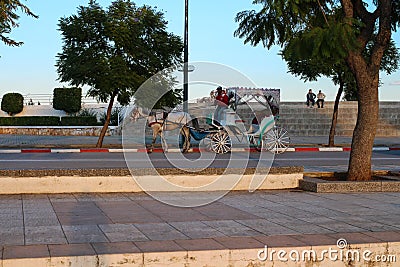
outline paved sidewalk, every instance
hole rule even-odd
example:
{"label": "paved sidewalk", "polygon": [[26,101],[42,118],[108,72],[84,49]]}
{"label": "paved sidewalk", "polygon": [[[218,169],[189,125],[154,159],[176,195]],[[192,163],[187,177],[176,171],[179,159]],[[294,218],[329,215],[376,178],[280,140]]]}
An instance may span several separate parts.
{"label": "paved sidewalk", "polygon": [[[400,242],[400,193],[322,194],[292,191],[258,191],[254,193],[239,192],[231,193],[214,203],[197,208],[182,208],[165,205],[144,194],[81,194],[0,196],[0,246],[3,246],[3,259],[38,257],[59,257],[65,255],[95,255],[112,251],[121,253],[132,252],[143,253],[173,251],[178,258],[182,256],[177,251],[185,252],[201,250],[262,249],[266,244],[270,247],[283,247],[329,245],[336,246],[336,240],[344,237],[349,244],[357,243],[376,243],[384,249],[386,242]],[[203,193],[169,193],[168,198],[201,198]],[[152,265],[148,266],[165,266],[161,264]]]}

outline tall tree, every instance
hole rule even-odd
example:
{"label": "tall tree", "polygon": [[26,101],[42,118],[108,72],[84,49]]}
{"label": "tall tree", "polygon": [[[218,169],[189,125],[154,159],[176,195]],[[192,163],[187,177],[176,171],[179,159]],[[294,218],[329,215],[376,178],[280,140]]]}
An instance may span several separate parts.
{"label": "tall tree", "polygon": [[0,40],[7,45],[12,46],[21,46],[24,42],[19,42],[7,36],[7,35],[11,33],[12,29],[19,26],[18,20],[20,16],[17,13],[18,10],[20,10],[27,15],[35,18],[39,17],[33,13],[27,6],[23,4],[18,0],[0,0]]}
{"label": "tall tree", "polygon": [[[252,3],[261,5],[261,11],[250,10],[238,13],[236,19],[239,23],[239,27],[234,34],[241,38],[245,38],[245,42],[254,45],[261,43],[268,48],[275,44],[285,47],[289,42],[296,47],[299,53],[329,61],[333,58],[344,58],[355,78],[358,91],[358,109],[357,122],[353,134],[347,180],[371,180],[371,165],[372,149],[378,122],[379,106],[378,90],[379,82],[379,71],[384,53],[388,46],[391,39],[391,33],[400,26],[400,1],[394,0],[373,0],[373,7],[367,9],[367,1],[354,0],[255,0]],[[368,44],[372,45],[371,53],[368,58],[363,54]],[[373,32],[377,32],[376,37]]]}
{"label": "tall tree", "polygon": [[[288,42],[281,52],[282,57],[287,63],[289,72],[297,76],[304,81],[317,81],[321,76],[325,76],[331,79],[334,84],[339,86],[335,100],[328,142],[328,146],[333,147],[336,128],[338,113],[339,102],[343,93],[344,93],[343,99],[349,101],[358,101],[358,92],[355,77],[349,68],[345,58],[331,58],[331,60],[322,60],[318,57],[314,58],[314,57],[307,58],[304,53],[298,53],[299,51]],[[392,39],[388,47],[385,51],[380,69],[388,74],[390,74],[398,69],[398,65],[400,58],[399,50],[395,45],[394,41]],[[371,51],[371,45],[367,45],[366,49],[363,53],[366,58],[370,57]]]}
{"label": "tall tree", "polygon": [[96,146],[101,148],[109,123],[113,105],[116,99],[122,105],[128,104],[132,96],[142,83],[161,70],[181,62],[181,55],[183,48],[181,38],[166,31],[167,23],[164,19],[163,14],[148,6],[137,7],[134,3],[128,0],[116,0],[109,6],[107,10],[103,10],[96,1],[91,0],[88,7],[80,6],[76,15],[60,19],[59,28],[63,36],[63,52],[57,55],[58,59],[56,64],[60,81],[69,83],[74,86],[89,85],[88,95],[96,98],[102,102],[109,102],[106,119]]}

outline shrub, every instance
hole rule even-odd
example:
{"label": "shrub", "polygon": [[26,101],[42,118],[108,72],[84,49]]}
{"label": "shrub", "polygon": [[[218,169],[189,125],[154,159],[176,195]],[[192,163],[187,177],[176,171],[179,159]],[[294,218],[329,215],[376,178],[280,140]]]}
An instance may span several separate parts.
{"label": "shrub", "polygon": [[95,110],[91,109],[83,109],[79,111],[80,112],[76,114],[76,116],[89,117],[93,117],[97,118],[97,112]]}
{"label": "shrub", "polygon": [[96,117],[90,116],[71,116],[69,117],[61,117],[61,125],[64,126],[98,126],[99,124],[97,121]]}
{"label": "shrub", "polygon": [[22,95],[18,93],[8,93],[4,95],[1,102],[1,109],[11,115],[20,113],[23,109],[23,101],[24,99]]}
{"label": "shrub", "polygon": [[[118,126],[118,122],[121,121],[120,115],[119,114],[121,110],[121,108],[117,108],[119,107],[115,108],[114,108],[111,113],[110,124],[108,125],[113,126]],[[102,124],[103,125],[105,124],[106,118],[107,113],[105,111],[102,115],[102,118],[101,116],[100,121]]]}
{"label": "shrub", "polygon": [[0,117],[0,126],[57,126],[61,123],[59,117],[51,116],[24,116],[22,117]]}
{"label": "shrub", "polygon": [[63,110],[68,113],[73,113],[78,112],[81,108],[81,102],[82,90],[83,89],[74,87],[72,88],[55,88],[53,92],[53,108],[57,110]]}

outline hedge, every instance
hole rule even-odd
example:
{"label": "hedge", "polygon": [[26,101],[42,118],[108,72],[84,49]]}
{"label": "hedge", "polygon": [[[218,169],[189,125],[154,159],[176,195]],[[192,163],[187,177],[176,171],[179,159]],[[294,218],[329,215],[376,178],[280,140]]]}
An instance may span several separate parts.
{"label": "hedge", "polygon": [[4,95],[1,102],[1,110],[6,112],[11,115],[20,113],[23,109],[23,100],[24,100],[23,96],[19,93],[8,93]]}
{"label": "hedge", "polygon": [[55,88],[53,91],[53,108],[57,110],[63,110],[68,113],[74,113],[78,112],[81,108],[81,102],[82,90],[83,89],[74,87],[72,88]]}
{"label": "hedge", "polygon": [[102,125],[98,123],[96,117],[84,117],[80,116],[68,117],[61,117],[60,121],[60,117],[50,116],[24,116],[20,117],[0,117],[0,126],[98,126]]}
{"label": "hedge", "polygon": [[97,121],[96,117],[90,116],[75,116],[71,117],[62,117],[61,120],[61,125],[66,126],[98,126],[99,124]]}
{"label": "hedge", "polygon": [[61,123],[59,117],[51,116],[23,116],[21,117],[0,117],[0,126],[57,126]]}

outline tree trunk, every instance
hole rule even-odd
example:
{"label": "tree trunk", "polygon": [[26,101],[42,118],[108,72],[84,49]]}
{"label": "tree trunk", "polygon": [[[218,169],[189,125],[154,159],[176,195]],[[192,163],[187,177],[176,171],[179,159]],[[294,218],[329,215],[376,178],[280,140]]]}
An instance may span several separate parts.
{"label": "tree trunk", "polygon": [[102,129],[98,140],[96,146],[96,148],[100,148],[102,147],[104,138],[108,128],[110,122],[113,105],[115,98],[118,92],[116,89],[112,94],[110,100],[107,110],[105,123],[104,124]]}
{"label": "tree trunk", "polygon": [[329,135],[328,146],[329,147],[333,147],[334,145],[335,132],[337,123],[338,111],[339,102],[343,91],[343,83],[340,79],[340,84],[338,92],[335,100],[333,113],[330,131]]}
{"label": "tree trunk", "polygon": [[379,72],[373,75],[366,70],[361,73],[359,72],[356,78],[359,92],[357,123],[354,130],[353,135],[347,179],[351,181],[366,181],[371,180],[372,176],[371,164],[372,150],[377,127],[379,115],[379,103],[378,92]]}

